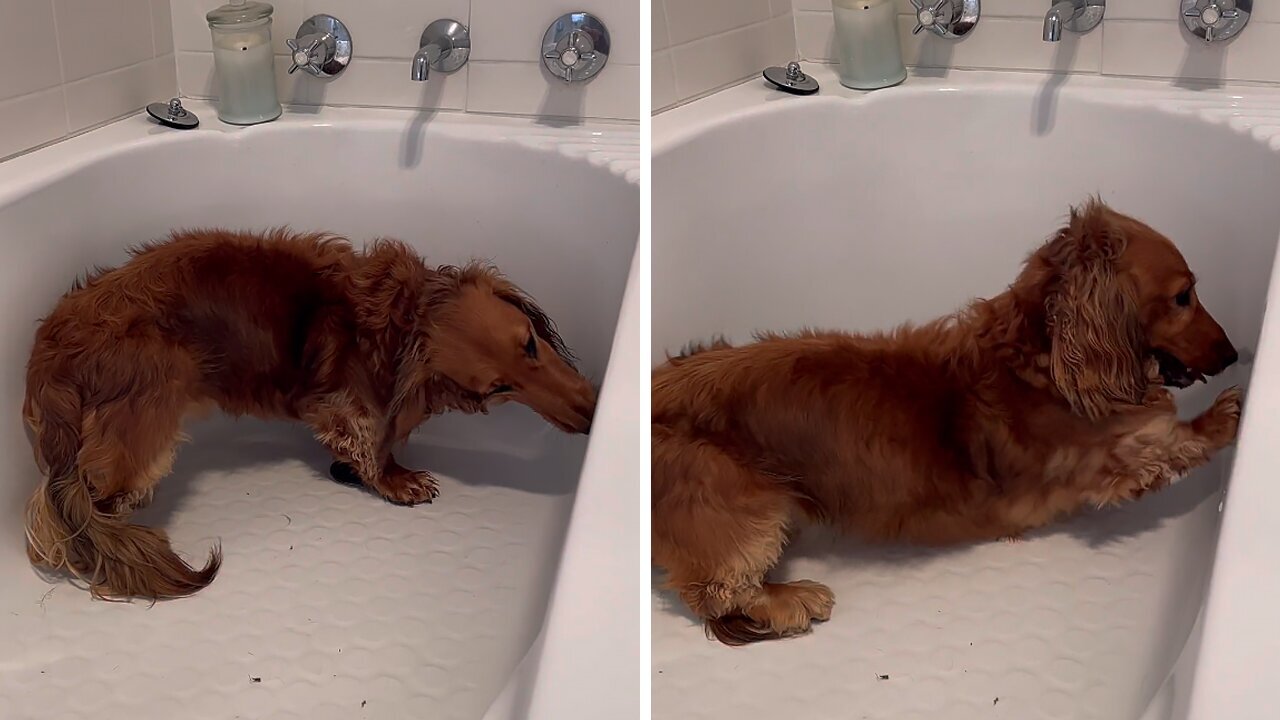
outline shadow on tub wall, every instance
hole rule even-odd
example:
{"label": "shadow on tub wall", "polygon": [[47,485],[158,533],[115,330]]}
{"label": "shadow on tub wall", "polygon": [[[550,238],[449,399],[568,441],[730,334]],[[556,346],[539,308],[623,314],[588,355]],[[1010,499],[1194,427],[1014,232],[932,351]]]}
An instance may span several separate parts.
{"label": "shadow on tub wall", "polygon": [[[544,110],[544,97],[553,92],[555,80],[542,71],[540,47],[544,31],[566,9],[552,0],[403,0],[373,4],[356,0],[276,0],[272,31],[278,87],[282,102],[449,110],[538,116],[550,111],[557,115],[637,121],[639,110],[639,0],[588,0],[571,9],[589,11],[605,21],[611,35],[612,51],[607,66],[589,83],[576,84],[564,92],[571,100]],[[338,17],[351,31],[354,56],[350,66],[338,77],[324,80],[301,73],[286,75],[290,64],[285,43],[305,19],[319,12]],[[220,0],[170,0],[179,89],[185,96],[212,97],[213,59],[205,16]],[[469,62],[453,74],[432,73],[425,84],[410,80],[410,60],[418,49],[421,32],[431,21],[448,18],[468,25],[473,39]]]}

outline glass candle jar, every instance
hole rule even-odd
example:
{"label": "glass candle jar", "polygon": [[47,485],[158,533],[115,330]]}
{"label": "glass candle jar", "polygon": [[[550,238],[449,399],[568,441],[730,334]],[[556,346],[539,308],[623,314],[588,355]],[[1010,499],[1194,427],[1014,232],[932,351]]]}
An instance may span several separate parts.
{"label": "glass candle jar", "polygon": [[854,89],[871,90],[897,85],[905,80],[907,73],[903,62],[897,23],[897,2],[893,0],[832,0],[836,39],[840,62],[839,73],[841,84]]}
{"label": "glass candle jar", "polygon": [[273,52],[271,41],[271,16],[274,8],[266,2],[233,1],[209,12],[206,16],[212,35],[218,115],[223,122],[239,125],[256,124],[276,119],[282,112],[275,81]]}

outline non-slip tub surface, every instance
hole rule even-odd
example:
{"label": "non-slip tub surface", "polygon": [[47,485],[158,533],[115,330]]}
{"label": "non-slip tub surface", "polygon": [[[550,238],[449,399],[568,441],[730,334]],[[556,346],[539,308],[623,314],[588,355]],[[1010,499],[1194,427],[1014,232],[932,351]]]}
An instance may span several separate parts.
{"label": "non-slip tub surface", "polygon": [[180,449],[175,474],[160,483],[155,501],[138,519],[168,528],[179,552],[196,560],[220,537],[224,554],[223,570],[211,586],[190,598],[156,604],[92,602],[87,593],[62,581],[50,586],[35,576],[21,555],[21,527],[4,527],[0,569],[0,715],[4,720],[232,718],[418,718],[475,720],[483,714],[537,634],[545,610],[585,442],[559,434],[518,407],[491,417],[447,418],[442,448],[416,444],[400,456],[404,464],[434,470],[441,479],[442,495],[433,505],[395,507],[368,493],[327,479],[328,458],[302,429],[248,422],[215,422],[193,431],[194,441]]}
{"label": "non-slip tub surface", "polygon": [[730,720],[771,717],[801,720],[966,720],[1001,718],[1020,720],[1137,720],[1170,670],[1199,609],[1218,520],[1220,475],[1226,455],[1209,468],[1137,504],[1082,516],[1016,543],[990,543],[945,550],[864,546],[820,530],[804,529],[786,552],[774,578],[816,580],[830,585],[837,595],[833,618],[805,637],[733,648],[709,641],[673,595],[655,587],[653,598],[653,713],[655,720]]}

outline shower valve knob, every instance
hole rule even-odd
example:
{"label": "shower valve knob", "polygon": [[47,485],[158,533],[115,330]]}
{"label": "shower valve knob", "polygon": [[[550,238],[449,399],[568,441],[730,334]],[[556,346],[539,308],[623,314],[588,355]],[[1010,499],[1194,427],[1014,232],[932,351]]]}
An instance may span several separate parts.
{"label": "shower valve knob", "polygon": [[598,18],[588,13],[576,12],[561,16],[548,28],[543,38],[542,57],[544,65],[554,76],[567,83],[579,82],[588,80],[600,72],[607,62],[610,51],[610,38],[607,28]]}
{"label": "shower valve knob", "polygon": [[325,36],[317,37],[305,48],[301,47],[295,39],[287,39],[286,44],[291,52],[292,65],[287,73],[292,74],[300,68],[305,68],[308,72],[319,75],[322,59],[316,51],[324,41]]}
{"label": "shower valve knob", "polygon": [[948,0],[939,0],[936,4],[931,7],[925,7],[920,0],[910,0],[916,11],[916,17],[917,23],[915,27],[912,31],[912,34],[917,34],[925,29],[932,29],[937,25],[940,12]]}
{"label": "shower valve knob", "polygon": [[980,0],[909,0],[915,11],[916,24],[912,31],[914,35],[926,30],[942,38],[954,39],[962,37],[970,32],[977,25],[980,15]]}
{"label": "shower valve knob", "polygon": [[292,63],[287,73],[292,74],[301,69],[315,77],[330,78],[340,74],[348,65],[352,56],[352,42],[350,33],[342,22],[334,17],[322,14],[311,17],[300,26],[294,38],[286,39]]}
{"label": "shower valve knob", "polygon": [[1195,0],[1183,0],[1181,12],[1183,23],[1192,34],[1210,43],[1226,40],[1239,33],[1248,22],[1252,9],[1252,0]]}

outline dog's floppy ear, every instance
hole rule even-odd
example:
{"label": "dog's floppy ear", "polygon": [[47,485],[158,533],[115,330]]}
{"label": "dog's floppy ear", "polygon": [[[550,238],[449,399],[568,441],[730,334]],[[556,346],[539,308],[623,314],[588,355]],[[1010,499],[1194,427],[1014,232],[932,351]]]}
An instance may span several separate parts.
{"label": "dog's floppy ear", "polygon": [[569,365],[576,368],[577,359],[561,338],[554,322],[527,294],[501,276],[495,276],[494,281],[493,292],[498,297],[514,306],[529,318],[535,332],[541,339],[548,343],[561,359]]}
{"label": "dog's floppy ear", "polygon": [[1051,345],[1050,370],[1055,385],[1077,413],[1094,420],[1107,414],[1112,403],[1140,403],[1147,384],[1143,360],[1143,340],[1135,292],[1129,281],[1117,272],[1116,262],[1125,249],[1126,240],[1112,221],[1110,210],[1098,200],[1092,199],[1081,208],[1073,208],[1069,223],[1040,251],[1050,269],[1050,279],[1044,301]]}

